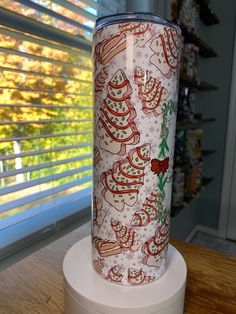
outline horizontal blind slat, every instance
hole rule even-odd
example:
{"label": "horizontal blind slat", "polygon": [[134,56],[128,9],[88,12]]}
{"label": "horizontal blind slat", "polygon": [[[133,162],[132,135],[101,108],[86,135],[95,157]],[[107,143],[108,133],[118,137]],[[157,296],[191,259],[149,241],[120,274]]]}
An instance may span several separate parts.
{"label": "horizontal blind slat", "polygon": [[89,97],[93,97],[93,95],[74,92],[67,92],[55,90],[37,89],[23,88],[3,86],[0,86],[0,89],[5,89],[21,91],[28,92],[46,93],[53,94],[73,95],[78,96]]}
{"label": "horizontal blind slat", "polygon": [[[40,12],[48,15],[54,18],[64,22],[71,25],[85,30],[89,32],[93,32],[91,28],[76,21],[70,19],[65,16],[58,13],[49,9],[44,6],[38,4],[29,0],[14,0],[23,5],[34,9],[38,12]],[[86,16],[84,17],[90,18],[88,14],[88,17],[87,17],[83,10],[79,11],[81,16]],[[93,16],[92,16],[93,18],[95,17]]]}
{"label": "horizontal blind slat", "polygon": [[0,66],[0,71],[5,72],[21,73],[23,74],[36,76],[43,77],[51,78],[60,79],[71,81],[75,81],[80,83],[83,84],[87,84],[92,85],[92,81],[86,80],[77,79],[69,76],[63,76],[65,75],[60,76],[58,75],[46,74],[42,72],[28,71],[19,69],[4,67]]}
{"label": "horizontal blind slat", "polygon": [[93,120],[89,119],[62,119],[60,120],[42,120],[20,121],[0,121],[0,125],[13,125],[17,124],[21,125],[24,124],[39,124],[56,123],[69,123],[73,122],[74,123],[91,122]]}
{"label": "horizontal blind slat", "polygon": [[29,108],[46,108],[55,109],[53,108],[62,109],[81,109],[91,109],[94,107],[92,106],[88,106],[70,105],[58,105],[50,104],[52,105],[34,104],[0,104],[0,107],[12,107]]}
{"label": "horizontal blind slat", "polygon": [[75,145],[70,145],[61,147],[57,147],[49,149],[45,149],[36,151],[31,151],[23,153],[9,155],[1,156],[0,154],[0,161],[13,159],[21,157],[31,156],[43,154],[52,152],[56,152],[60,151],[73,149],[85,147],[91,147],[92,145],[92,143],[90,142],[88,143],[82,143]]}
{"label": "horizontal blind slat", "polygon": [[91,67],[85,66],[81,64],[77,64],[69,63],[53,59],[45,57],[32,54],[15,50],[13,49],[5,48],[1,46],[0,47],[0,52],[2,52],[8,54],[12,54],[20,56],[24,58],[26,58],[33,59],[52,64],[58,65],[64,67],[77,68],[86,71],[91,71],[92,69]]}
{"label": "horizontal blind slat", "polygon": [[71,95],[87,97],[93,97],[93,95],[91,94],[86,94],[74,92],[68,92],[55,90],[37,89],[24,88],[16,87],[0,86],[0,89],[5,89],[21,91],[28,92],[42,93],[55,94]]}
{"label": "horizontal blind slat", "polygon": [[[68,163],[73,163],[71,162],[79,161],[87,159],[92,158],[93,155],[91,154],[86,154],[88,155],[83,155],[70,158],[61,160],[58,160],[54,162],[49,162],[41,164],[36,165],[34,166],[24,167],[20,169],[5,171],[2,173],[0,173],[0,178],[4,178],[18,174],[23,173],[39,170],[51,167]],[[1,192],[1,188],[0,190]]]}
{"label": "horizontal blind slat", "polygon": [[1,24],[8,27],[17,29],[21,31],[35,35],[41,38],[55,42],[75,48],[81,49],[91,53],[92,49],[91,44],[92,43],[79,36],[75,36],[68,33],[55,28],[56,27],[49,26],[37,21],[6,9],[0,7],[0,16]]}
{"label": "horizontal blind slat", "polygon": [[[65,0],[52,0],[52,2],[57,4],[73,12],[75,12],[84,17],[92,21],[94,21],[96,20],[96,16],[91,13],[88,12],[79,7],[72,3]],[[92,29],[89,30],[92,31]]]}
{"label": "horizontal blind slat", "polygon": [[[49,201],[45,203],[38,205],[35,206],[26,211],[18,213],[13,216],[8,217],[3,220],[1,220],[0,225],[0,231],[12,226],[27,219],[29,219],[33,217],[36,217],[49,210],[56,207],[67,203],[75,200],[79,201],[85,197],[90,199],[91,197],[91,186],[88,187],[83,189],[67,195],[64,195],[55,199]],[[77,183],[79,185],[81,181]],[[85,183],[84,181],[83,179],[83,183]]]}
{"label": "horizontal blind slat", "polygon": [[31,42],[45,47],[45,46],[53,49],[65,52],[71,55],[75,56],[79,55],[86,58],[91,58],[91,53],[81,50],[76,49],[72,49],[72,47],[69,47],[64,45],[60,45],[56,43],[41,39],[37,37],[33,37],[22,33],[1,27],[0,28],[0,34],[15,38],[20,39],[24,41]]}
{"label": "horizontal blind slat", "polygon": [[83,4],[87,5],[96,10],[98,9],[98,3],[92,0],[80,0],[80,2],[85,3]]}
{"label": "horizontal blind slat", "polygon": [[[17,184],[3,188],[0,189],[0,196],[1,196],[18,191],[28,188],[38,185],[56,180],[75,174],[81,173],[92,169],[91,165],[89,165],[83,167],[71,170],[70,170],[56,174],[54,174],[47,176],[42,177],[25,182]],[[10,203],[15,202],[13,201],[11,202],[7,202],[6,204],[2,204],[1,206],[6,205]],[[19,206],[21,205],[16,205]]]}
{"label": "horizontal blind slat", "polygon": [[19,207],[28,203],[30,203],[41,199],[51,195],[54,194],[61,192],[70,188],[78,185],[78,180],[80,184],[85,183],[91,181],[92,176],[87,176],[84,178],[63,184],[54,188],[51,188],[47,190],[33,194],[29,196],[24,197],[1,205],[0,212],[1,213],[5,212],[16,207]]}
{"label": "horizontal blind slat", "polygon": [[0,138],[0,143],[7,142],[17,141],[30,140],[38,139],[49,138],[61,137],[68,136],[92,134],[92,131],[82,131],[78,132],[63,133],[53,134],[49,134],[41,135],[16,137],[1,139]]}
{"label": "horizontal blind slat", "polygon": [[[0,221],[0,231],[6,229],[15,225],[31,218],[36,218],[34,221],[37,220],[37,215],[38,216],[42,217],[41,214],[42,214],[52,209],[52,208],[56,208],[57,213],[59,209],[60,213],[61,212],[59,208],[58,207],[64,204],[68,204],[70,202],[78,201],[80,205],[81,203],[84,204],[84,200],[86,203],[90,203],[91,195],[91,186],[88,187],[70,194],[64,195],[61,197],[57,197],[56,199],[50,200],[48,202],[38,205],[33,206],[33,207],[26,211],[18,213],[13,216],[8,217]],[[77,209],[81,209],[83,205]]]}

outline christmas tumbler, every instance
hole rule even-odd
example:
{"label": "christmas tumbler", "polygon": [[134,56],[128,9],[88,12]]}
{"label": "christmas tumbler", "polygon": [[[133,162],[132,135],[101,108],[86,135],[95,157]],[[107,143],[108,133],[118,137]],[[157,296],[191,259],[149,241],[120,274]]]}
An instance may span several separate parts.
{"label": "christmas tumbler", "polygon": [[178,89],[178,81],[181,45],[181,33],[179,27],[152,14],[146,13],[124,13],[97,19],[93,52],[94,62],[94,139],[93,190],[92,261],[95,271],[103,278],[113,283],[124,285],[138,285],[147,284],[157,279],[165,272],[167,251],[169,239],[169,228],[174,146]]}

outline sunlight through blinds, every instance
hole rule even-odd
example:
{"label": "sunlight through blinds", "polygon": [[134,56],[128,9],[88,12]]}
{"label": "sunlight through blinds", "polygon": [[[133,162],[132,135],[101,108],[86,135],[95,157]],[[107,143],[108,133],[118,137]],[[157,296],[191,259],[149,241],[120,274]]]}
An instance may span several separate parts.
{"label": "sunlight through blinds", "polygon": [[[73,201],[77,201],[79,210],[81,198],[86,197],[88,205],[91,191],[92,131],[92,72],[91,53],[93,25],[97,17],[98,2],[91,0],[84,1],[70,0],[43,0],[39,1],[19,0],[2,0],[0,4],[0,153],[0,232],[27,220],[53,210],[60,205],[64,206],[64,214],[60,216],[53,213],[45,223],[55,223],[59,219],[72,213],[65,207]],[[29,234],[20,231],[18,238],[13,233],[9,240],[14,241]],[[0,248],[10,244],[0,235]],[[38,230],[29,229],[29,233]]]}

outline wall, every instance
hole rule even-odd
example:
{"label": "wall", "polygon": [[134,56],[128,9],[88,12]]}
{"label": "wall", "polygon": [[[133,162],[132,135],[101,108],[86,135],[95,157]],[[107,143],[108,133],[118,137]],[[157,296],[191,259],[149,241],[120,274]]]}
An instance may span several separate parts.
{"label": "wall", "polygon": [[126,0],[126,11],[129,12],[149,12],[160,15],[161,16],[165,18],[169,18],[170,16],[170,6],[167,0]]}
{"label": "wall", "polygon": [[126,0],[126,11],[129,12],[153,12],[153,13],[157,12],[158,8],[157,3],[159,1],[153,0]]}
{"label": "wall", "polygon": [[199,224],[209,227],[217,229],[219,216],[221,191],[224,157],[225,142],[227,127],[227,119],[229,104],[229,98],[231,78],[232,58],[233,55],[235,24],[236,2],[232,0],[227,1],[227,6],[221,0],[213,0],[213,7],[220,19],[220,24],[211,27],[203,26],[201,28],[202,37],[218,54],[218,58],[205,59],[201,59],[199,64],[200,72],[200,77],[204,77],[205,80],[218,86],[218,92],[200,93],[198,99],[199,112],[203,112],[205,117],[216,117],[216,122],[205,126],[204,143],[203,141],[204,148],[212,148],[216,149],[216,154],[208,159],[204,163],[204,173],[209,176],[214,175],[214,180],[203,194],[199,203],[198,216]]}

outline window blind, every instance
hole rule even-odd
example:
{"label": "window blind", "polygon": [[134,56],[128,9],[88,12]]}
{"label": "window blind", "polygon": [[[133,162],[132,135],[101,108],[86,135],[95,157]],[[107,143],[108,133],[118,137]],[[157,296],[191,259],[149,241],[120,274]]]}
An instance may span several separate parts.
{"label": "window blind", "polygon": [[2,0],[0,4],[0,188],[0,249],[7,248],[18,241],[34,233],[55,230],[57,226],[57,222],[89,206],[90,202],[92,173],[92,111],[93,107],[92,92],[92,62],[91,58],[93,29],[96,18],[102,15],[124,11],[125,1],[89,0]]}
{"label": "window blind", "polygon": [[48,226],[90,204],[91,183],[92,175],[91,169],[92,153],[92,71],[91,52],[93,27],[98,13],[98,2],[91,0],[16,0],[2,0],[0,4],[0,185],[0,248],[4,248],[16,241]]}

